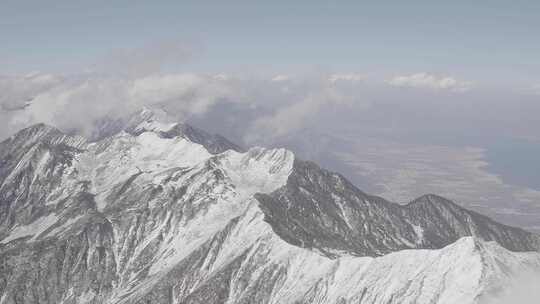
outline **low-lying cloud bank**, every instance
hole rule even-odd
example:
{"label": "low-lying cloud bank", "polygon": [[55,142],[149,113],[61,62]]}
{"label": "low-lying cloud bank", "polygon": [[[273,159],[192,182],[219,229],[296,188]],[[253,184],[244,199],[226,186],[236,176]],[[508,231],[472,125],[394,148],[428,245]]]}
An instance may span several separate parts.
{"label": "low-lying cloud bank", "polygon": [[504,286],[499,290],[490,295],[488,295],[480,302],[483,304],[535,304],[539,302],[540,296],[540,274],[536,273],[525,272],[522,274],[518,275],[508,282],[508,284]]}
{"label": "low-lying cloud bank", "polygon": [[164,108],[181,120],[187,120],[203,116],[215,106],[237,107],[254,115],[244,117],[246,126],[251,132],[244,134],[245,140],[254,141],[266,137],[280,136],[303,127],[324,108],[330,106],[344,106],[363,107],[368,103],[362,99],[361,87],[356,84],[364,78],[354,74],[309,75],[305,76],[244,77],[221,74],[167,73],[155,73],[137,76],[117,76],[90,74],[74,76],[59,76],[47,74],[35,73],[23,76],[0,77],[0,88],[3,93],[0,101],[2,120],[0,137],[4,137],[20,128],[39,122],[49,123],[67,131],[79,131],[86,135],[91,134],[96,122],[104,118],[120,119],[144,106],[156,106]]}
{"label": "low-lying cloud bank", "polygon": [[417,73],[409,75],[399,76],[391,78],[388,82],[391,86],[401,87],[424,88],[439,90],[447,90],[459,92],[464,92],[472,89],[473,83],[469,81],[461,81],[449,76],[442,76],[425,73]]}
{"label": "low-lying cloud bank", "polygon": [[[426,137],[425,130],[435,133],[462,132],[464,128],[479,132],[494,132],[504,124],[504,131],[524,137],[536,136],[530,130],[534,130],[536,117],[532,115],[538,104],[529,100],[518,100],[519,105],[502,99],[516,97],[480,91],[469,82],[457,80],[453,77],[419,73],[387,79],[368,76],[361,73],[343,73],[315,71],[296,74],[252,75],[244,74],[164,72],[162,60],[141,60],[144,64],[120,64],[134,67],[121,72],[113,65],[110,71],[97,65],[93,70],[71,75],[59,75],[36,73],[18,76],[0,76],[0,140],[24,127],[40,122],[50,124],[68,132],[79,132],[88,136],[93,135],[97,123],[105,119],[121,119],[145,106],[161,107],[180,120],[195,122],[204,127],[231,137],[243,145],[267,144],[305,129],[337,130],[351,127],[401,136],[411,134]],[[144,54],[162,54],[167,64],[175,57],[157,47],[125,58],[147,58]],[[191,52],[185,49],[180,57],[179,62]],[[411,86],[414,90],[401,90]]]}

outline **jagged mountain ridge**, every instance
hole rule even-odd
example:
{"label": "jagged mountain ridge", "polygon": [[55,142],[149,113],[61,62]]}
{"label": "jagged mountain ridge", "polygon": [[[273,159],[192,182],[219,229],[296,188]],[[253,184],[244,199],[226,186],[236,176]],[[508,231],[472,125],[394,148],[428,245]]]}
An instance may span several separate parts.
{"label": "jagged mountain ridge", "polygon": [[154,132],[161,137],[166,138],[183,137],[192,142],[203,145],[211,154],[218,154],[228,150],[243,152],[243,148],[230,141],[226,138],[218,134],[211,134],[201,129],[192,126],[186,123],[178,122],[168,114],[165,110],[158,108],[151,108],[145,107],[125,120],[117,119],[98,122],[97,128],[99,132],[95,137],[101,139],[116,134],[122,130],[133,135],[138,135],[145,132]]}
{"label": "jagged mountain ridge", "polygon": [[[385,209],[383,201],[373,200],[364,217],[371,219],[376,209],[383,214],[373,220],[366,236],[391,235],[367,246],[359,246],[359,236],[332,223],[352,221],[360,218],[337,213],[335,207],[357,205],[350,214],[362,215],[358,208],[365,197],[353,186],[337,175],[296,159],[291,152],[281,149],[253,148],[245,152],[229,149],[219,152],[191,140],[186,135],[163,135],[173,127],[153,119],[144,119],[132,130],[128,129],[96,142],[88,142],[79,137],[67,136],[54,128],[39,125],[23,130],[0,145],[0,303],[358,303],[427,303],[431,301],[445,303],[474,303],[483,294],[507,280],[513,272],[526,268],[540,268],[540,258],[535,252],[513,252],[504,248],[520,251],[535,249],[535,236],[519,229],[492,223],[488,234],[471,229],[471,225],[452,224],[446,235],[444,225],[430,225],[417,219],[432,213],[425,202],[417,201],[406,219],[414,223],[395,220],[404,214]],[[410,245],[413,226],[419,224],[424,234],[432,233],[440,238]],[[282,203],[295,197],[296,212],[276,217]],[[298,233],[297,226],[326,239],[327,234],[342,237],[330,243]],[[327,201],[328,212],[306,212],[315,201],[318,207]],[[477,214],[466,214],[483,224],[485,219]],[[464,268],[475,275],[459,277]],[[508,235],[518,238],[512,243],[501,237]],[[465,234],[476,237],[456,240]],[[334,193],[340,200],[326,199]],[[442,248],[434,250],[420,250],[416,248]],[[483,238],[500,242],[485,242]]]}
{"label": "jagged mountain ridge", "polygon": [[342,176],[319,168],[316,164],[295,159],[294,168],[285,186],[270,194],[256,194],[266,215],[266,219],[280,236],[295,245],[318,250],[332,257],[332,251],[347,253],[360,256],[377,256],[404,249],[423,248],[441,248],[452,243],[465,236],[476,236],[488,241],[493,240],[509,250],[520,251],[531,251],[540,248],[538,236],[521,229],[500,224],[478,213],[465,209],[446,199],[432,194],[422,196],[405,205],[401,205],[389,202],[380,197],[369,195],[359,190]]}
{"label": "jagged mountain ridge", "polygon": [[[145,132],[153,132],[164,138],[184,137],[192,142],[203,145],[211,154],[217,154],[230,149],[241,152],[245,150],[219,134],[212,134],[183,122],[179,122],[166,111],[158,107],[145,107],[127,117],[114,118],[108,117],[104,117],[95,121],[88,136],[89,141],[99,141],[115,135],[123,131],[135,135],[141,134]],[[70,133],[76,134],[81,133],[73,129]]]}

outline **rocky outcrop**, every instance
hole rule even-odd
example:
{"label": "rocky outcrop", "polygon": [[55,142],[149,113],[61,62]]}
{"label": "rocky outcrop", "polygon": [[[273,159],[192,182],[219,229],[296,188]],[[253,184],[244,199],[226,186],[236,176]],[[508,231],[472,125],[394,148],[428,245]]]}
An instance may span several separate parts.
{"label": "rocky outcrop", "polygon": [[423,196],[406,205],[401,205],[389,202],[382,198],[365,194],[338,174],[321,169],[314,163],[296,160],[291,174],[285,186],[270,194],[256,194],[266,217],[266,221],[270,223],[274,231],[284,239],[294,245],[318,250],[331,257],[345,252],[356,256],[378,256],[404,249],[438,249],[448,245],[465,236],[473,236],[489,241],[495,241],[505,248],[514,251],[530,251],[540,249],[540,244],[538,236],[524,230],[500,224],[478,213],[465,209],[446,199],[432,194]]}

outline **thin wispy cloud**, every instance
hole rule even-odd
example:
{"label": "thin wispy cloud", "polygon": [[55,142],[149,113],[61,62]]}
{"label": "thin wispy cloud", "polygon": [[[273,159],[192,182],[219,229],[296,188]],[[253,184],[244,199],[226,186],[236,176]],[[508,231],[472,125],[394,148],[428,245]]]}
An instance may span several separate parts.
{"label": "thin wispy cloud", "polygon": [[347,73],[343,74],[334,74],[329,77],[329,81],[333,83],[341,81],[354,82],[358,82],[366,80],[367,77],[365,75],[353,73]]}
{"label": "thin wispy cloud", "polygon": [[291,77],[290,75],[280,74],[281,75],[277,75],[271,78],[271,81],[276,82],[280,82],[287,81],[291,79]]}
{"label": "thin wispy cloud", "polygon": [[397,87],[405,87],[425,89],[440,90],[445,90],[459,92],[463,92],[472,89],[473,83],[469,81],[456,80],[458,79],[448,76],[442,76],[426,73],[416,73],[410,75],[396,76],[392,78],[387,81],[390,85]]}
{"label": "thin wispy cloud", "polygon": [[513,274],[515,277],[508,279],[500,289],[496,290],[496,294],[492,295],[489,293],[482,298],[480,302],[482,304],[511,304],[515,303],[524,304],[533,304],[538,303],[538,299],[540,298],[540,292],[538,288],[540,285],[540,274],[532,272],[529,270],[523,270],[523,273],[517,274]]}
{"label": "thin wispy cloud", "polygon": [[270,114],[261,116],[254,121],[253,125],[258,132],[249,133],[246,138],[248,142],[258,142],[263,138],[277,138],[300,129],[310,124],[312,119],[327,106],[336,105],[347,106],[354,102],[354,96],[344,95],[342,91],[331,87],[318,87],[310,87],[305,91],[296,91],[299,96],[290,103],[277,108]]}
{"label": "thin wispy cloud", "polygon": [[35,72],[24,75],[7,76],[9,75],[0,76],[0,110],[7,111],[14,111],[20,109],[32,101],[36,96],[45,91],[46,91],[62,82],[62,78],[56,75]]}
{"label": "thin wispy cloud", "polygon": [[[246,129],[243,139],[252,143],[258,141],[262,138],[269,139],[278,137],[308,126],[321,111],[327,107],[348,105],[362,103],[359,87],[340,86],[335,77],[317,73],[294,76],[254,77],[223,74],[178,73],[152,73],[141,75],[105,75],[98,73],[86,73],[76,76],[37,75],[11,78],[5,76],[0,84],[6,92],[12,92],[1,102],[4,109],[21,109],[8,114],[4,113],[2,137],[31,124],[41,122],[50,124],[65,130],[77,130],[85,135],[93,134],[94,125],[104,118],[121,118],[145,106],[155,106],[166,108],[180,120],[187,120],[203,116],[215,106],[236,104],[248,109],[258,109],[255,116],[243,119]],[[22,109],[30,96],[33,101]],[[352,76],[342,81],[355,81]]]}
{"label": "thin wispy cloud", "polygon": [[[150,75],[136,78],[113,77],[72,79],[59,82],[52,86],[33,95],[32,102],[23,110],[11,113],[4,123],[8,124],[4,130],[13,131],[25,126],[39,122],[44,122],[58,127],[65,130],[79,130],[83,133],[88,134],[92,133],[93,124],[104,117],[121,118],[145,106],[168,105],[179,119],[204,113],[209,107],[222,100],[242,100],[235,97],[237,93],[232,86],[225,81],[208,76],[185,73],[179,74]],[[19,91],[15,82],[13,91]],[[23,83],[21,87],[26,88],[29,84]]]}

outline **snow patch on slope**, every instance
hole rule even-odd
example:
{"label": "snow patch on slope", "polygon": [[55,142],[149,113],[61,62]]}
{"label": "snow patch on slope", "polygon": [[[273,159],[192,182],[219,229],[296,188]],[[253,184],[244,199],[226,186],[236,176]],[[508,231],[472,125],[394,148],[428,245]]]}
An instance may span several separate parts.
{"label": "snow patch on slope", "polygon": [[120,181],[124,181],[135,175],[144,173],[142,177],[150,178],[151,175],[172,168],[194,166],[206,160],[212,156],[202,145],[196,144],[186,139],[178,137],[174,138],[162,138],[152,132],[145,132],[136,137],[123,132],[110,139],[90,145],[88,151],[78,156],[76,167],[79,172],[80,179],[91,181],[92,192],[97,194],[96,201],[101,211],[106,207],[103,197]]}
{"label": "snow patch on slope", "polygon": [[[236,303],[249,296],[258,288],[257,282],[265,273],[274,272],[275,282],[268,303],[362,303],[476,303],[480,297],[508,281],[513,272],[520,272],[527,268],[540,269],[540,256],[534,252],[511,252],[494,242],[486,242],[470,237],[465,237],[446,247],[436,250],[405,250],[374,258],[370,257],[342,256],[336,259],[331,259],[310,250],[291,245],[278,237],[264,220],[264,215],[253,203],[222,246],[212,268],[216,271],[228,264],[243,250],[251,248],[236,276],[232,280],[228,304]],[[244,277],[250,277],[246,287]],[[285,269],[281,274],[278,269]]]}
{"label": "snow patch on slope", "polygon": [[211,204],[209,208],[188,223],[178,231],[166,237],[165,246],[161,250],[161,258],[150,269],[150,274],[155,274],[171,268],[222,229],[234,218],[242,214],[249,204],[249,199],[256,193],[260,192],[269,193],[284,185],[292,169],[293,159],[293,154],[283,149],[275,150],[269,150],[256,148],[244,153],[240,153],[233,151],[226,152],[216,157],[227,175],[228,181],[233,187],[232,188],[225,186],[216,188],[224,191],[215,197],[215,203]]}
{"label": "snow patch on slope", "polygon": [[34,236],[31,240],[35,240],[39,235],[50,227],[57,222],[58,218],[55,214],[51,214],[39,218],[31,223],[27,225],[21,226],[17,226],[12,229],[10,233],[7,237],[0,241],[0,243],[4,244],[8,243],[13,240],[24,237],[30,236]]}
{"label": "snow patch on slope", "polygon": [[228,176],[240,192],[244,192],[246,196],[251,196],[256,193],[269,193],[285,185],[288,177],[292,169],[294,158],[294,154],[286,149],[267,149],[256,147],[244,153],[240,153],[230,150],[222,154],[219,159]]}

